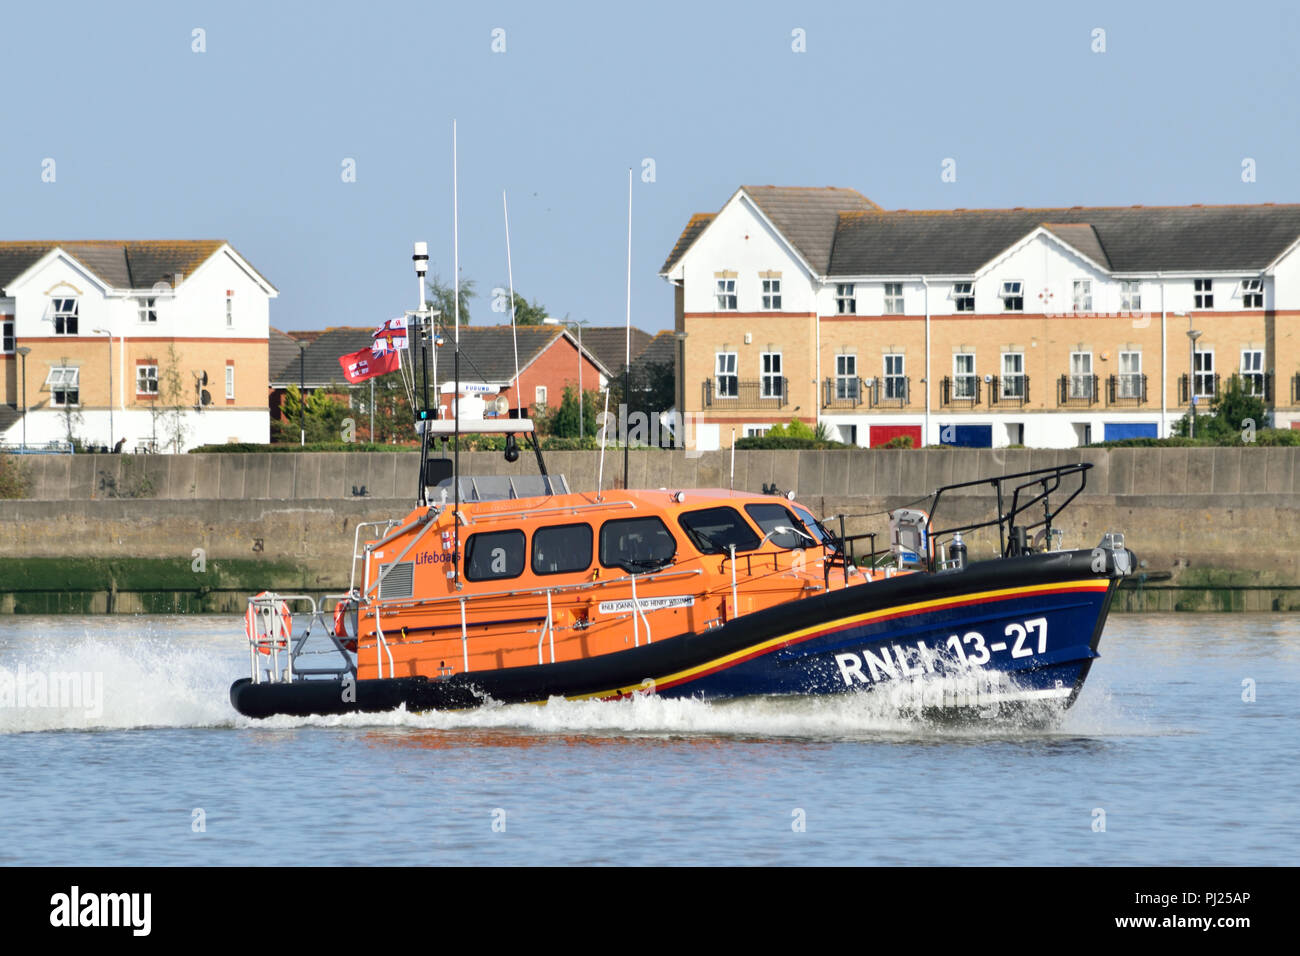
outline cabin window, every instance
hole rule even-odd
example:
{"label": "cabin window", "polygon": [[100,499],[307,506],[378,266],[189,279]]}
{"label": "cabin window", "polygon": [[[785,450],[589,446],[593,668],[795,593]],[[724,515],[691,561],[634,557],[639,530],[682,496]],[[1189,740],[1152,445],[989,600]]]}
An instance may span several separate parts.
{"label": "cabin window", "polygon": [[465,572],[467,579],[472,581],[495,580],[518,577],[523,571],[526,550],[525,535],[521,530],[479,533],[470,536],[466,545]]}
{"label": "cabin window", "polygon": [[733,544],[737,553],[751,551],[758,547],[759,539],[753,530],[735,509],[724,506],[697,510],[682,514],[679,518],[679,523],[695,547],[704,554],[728,554]]}
{"label": "cabin window", "polygon": [[572,524],[541,528],[534,533],[531,558],[533,573],[540,575],[585,571],[591,566],[593,546],[593,532],[589,524]]}
{"label": "cabin window", "polygon": [[796,505],[795,510],[801,520],[803,525],[821,544],[826,545],[830,543],[830,536],[810,512]]}
{"label": "cabin window", "polygon": [[607,521],[600,529],[600,561],[603,566],[620,568],[631,573],[641,573],[658,569],[671,562],[676,553],[676,540],[663,522],[657,516]]}
{"label": "cabin window", "polygon": [[[752,504],[745,507],[746,512],[763,531],[764,535],[771,534],[770,541],[779,548],[794,549],[806,547],[812,543],[804,526],[786,507],[778,504]],[[777,527],[792,529],[792,531],[774,532]]]}

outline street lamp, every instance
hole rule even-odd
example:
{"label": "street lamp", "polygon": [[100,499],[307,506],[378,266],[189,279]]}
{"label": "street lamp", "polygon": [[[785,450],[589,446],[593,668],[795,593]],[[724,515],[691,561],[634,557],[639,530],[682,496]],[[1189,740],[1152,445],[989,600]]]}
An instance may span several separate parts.
{"label": "street lamp", "polygon": [[26,358],[31,351],[30,347],[22,346],[16,349],[17,353],[21,356],[22,380],[22,406],[23,410],[22,427],[22,443],[23,451],[26,452],[26,416],[27,412],[26,391],[25,366]]}
{"label": "street lamp", "polygon": [[548,325],[571,326],[577,328],[578,355],[578,375],[579,393],[578,397],[579,415],[579,438],[585,437],[585,423],[584,416],[585,394],[583,390],[583,361],[582,338],[582,327],[589,323],[585,320],[570,321],[551,317],[543,318],[543,323]]}
{"label": "street lamp", "polygon": [[1189,398],[1190,416],[1189,437],[1195,438],[1195,417],[1196,409],[1195,376],[1196,341],[1203,333],[1199,330],[1190,328],[1191,318],[1189,314],[1189,329],[1187,333],[1190,343],[1189,376]]}
{"label": "street lamp", "polygon": [[95,334],[105,334],[108,338],[108,399],[109,421],[109,439],[108,446],[111,450],[114,445],[113,403],[112,356],[112,333],[104,329],[96,328],[91,330]]}
{"label": "street lamp", "polygon": [[305,447],[305,431],[306,409],[305,386],[305,352],[306,344],[301,340],[297,343],[300,350],[300,445]]}

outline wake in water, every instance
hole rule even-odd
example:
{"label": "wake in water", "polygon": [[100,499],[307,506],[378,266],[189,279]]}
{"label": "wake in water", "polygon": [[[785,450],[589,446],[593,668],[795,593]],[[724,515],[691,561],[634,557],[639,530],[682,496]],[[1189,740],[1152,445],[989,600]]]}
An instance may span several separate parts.
{"label": "wake in water", "polygon": [[83,636],[69,639],[11,642],[0,657],[0,734],[48,731],[86,731],[149,728],[256,728],[279,731],[315,727],[496,731],[509,730],[544,736],[551,734],[636,737],[717,736],[756,738],[835,740],[909,737],[967,739],[1133,735],[1153,732],[1128,718],[1094,677],[1078,703],[1060,719],[1046,722],[1039,713],[1000,715],[997,719],[937,720],[907,699],[885,693],[848,693],[836,696],[760,698],[713,702],[645,696],[610,702],[552,700],[544,704],[487,705],[471,711],[369,714],[253,720],[237,715],[228,701],[228,684],[244,667],[236,644],[204,637],[159,638],[126,632],[113,637]]}

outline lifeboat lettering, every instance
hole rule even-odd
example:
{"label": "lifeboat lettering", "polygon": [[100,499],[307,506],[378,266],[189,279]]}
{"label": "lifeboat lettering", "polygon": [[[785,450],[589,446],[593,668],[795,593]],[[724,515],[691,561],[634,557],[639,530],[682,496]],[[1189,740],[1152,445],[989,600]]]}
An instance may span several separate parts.
{"label": "lifeboat lettering", "polygon": [[[689,607],[694,605],[694,596],[674,596],[639,598],[636,604],[642,612],[674,607]],[[601,614],[626,613],[634,610],[634,605],[631,599],[604,601],[599,603],[598,609]]]}

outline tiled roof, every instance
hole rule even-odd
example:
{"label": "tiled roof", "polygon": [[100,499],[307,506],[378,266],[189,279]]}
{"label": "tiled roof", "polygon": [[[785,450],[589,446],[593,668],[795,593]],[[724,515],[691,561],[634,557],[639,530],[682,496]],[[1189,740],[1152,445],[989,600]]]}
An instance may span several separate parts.
{"label": "tiled roof", "polygon": [[52,250],[60,247],[112,288],[140,290],[152,288],[158,281],[174,285],[178,272],[183,279],[195,271],[221,247],[228,244],[225,240],[52,240],[0,242],[0,290],[5,287]]}
{"label": "tiled roof", "polygon": [[1089,223],[1044,223],[1043,227],[1078,252],[1105,269],[1111,268],[1108,258],[1094,227]]}
{"label": "tiled roof", "polygon": [[743,190],[791,243],[816,272],[825,274],[829,266],[840,213],[850,211],[879,211],[879,206],[855,190],[833,187],[779,187],[770,186],[744,186]]}
{"label": "tiled roof", "polygon": [[298,373],[299,349],[295,338],[275,328],[270,328],[268,336],[268,367],[271,381],[297,381]]}
{"label": "tiled roof", "polygon": [[[626,361],[628,339],[626,326],[611,326],[607,327],[590,327],[582,329],[582,346],[612,373],[621,369]],[[643,350],[652,342],[652,335],[634,326],[631,331],[631,353],[634,365]]]}
{"label": "tiled roof", "polygon": [[661,275],[670,272],[708,224],[716,217],[716,213],[696,213],[692,217],[678,239],[660,271]]}
{"label": "tiled roof", "polygon": [[[464,382],[505,383],[513,380],[515,369],[514,345],[510,326],[462,327],[460,335],[461,356],[460,375]],[[307,387],[320,387],[344,383],[339,357],[359,351],[371,345],[373,328],[328,328],[309,343],[302,358]],[[549,326],[519,326],[518,331],[519,368],[523,369],[557,338],[564,334],[560,328]],[[447,330],[443,333],[446,344],[430,353],[431,371],[441,382],[454,374],[453,331]],[[296,385],[300,381],[296,342],[291,360],[279,370],[279,379],[272,375],[271,386]],[[584,351],[593,356],[584,335]]]}
{"label": "tiled roof", "polygon": [[1154,207],[1088,207],[978,210],[892,211],[842,213],[828,275],[970,275],[1041,225],[1114,272],[1232,270],[1255,271],[1265,267],[1300,237],[1300,205],[1257,205]]}
{"label": "tiled roof", "polygon": [[635,363],[639,366],[674,364],[676,359],[675,338],[673,331],[661,331],[655,335],[651,341],[635,359]]}

